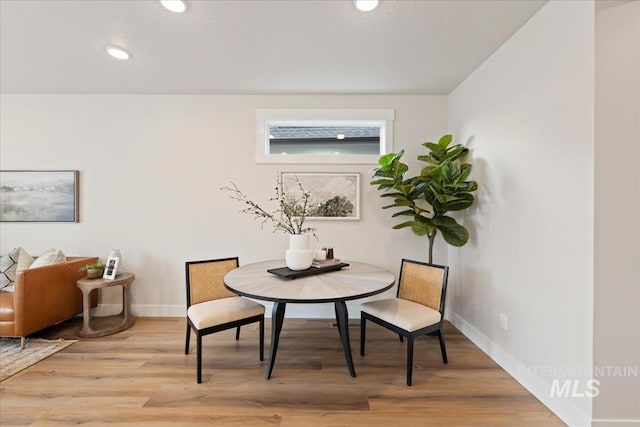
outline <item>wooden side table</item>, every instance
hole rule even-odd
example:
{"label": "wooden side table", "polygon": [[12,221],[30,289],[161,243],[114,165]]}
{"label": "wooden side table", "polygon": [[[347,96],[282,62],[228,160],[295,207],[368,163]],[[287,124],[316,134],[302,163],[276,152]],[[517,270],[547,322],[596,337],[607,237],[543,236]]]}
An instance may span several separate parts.
{"label": "wooden side table", "polygon": [[[116,333],[130,328],[135,322],[135,317],[131,315],[130,306],[130,289],[135,279],[135,275],[127,272],[122,272],[117,274],[116,278],[112,280],[100,278],[96,279],[92,279],[82,278],[77,281],[77,285],[83,294],[83,327],[79,334],[82,337],[99,337]],[[93,290],[105,288],[113,286],[122,286],[123,296],[123,307],[121,313],[113,316],[99,317],[101,326],[94,329],[91,325],[91,316],[90,295]]]}

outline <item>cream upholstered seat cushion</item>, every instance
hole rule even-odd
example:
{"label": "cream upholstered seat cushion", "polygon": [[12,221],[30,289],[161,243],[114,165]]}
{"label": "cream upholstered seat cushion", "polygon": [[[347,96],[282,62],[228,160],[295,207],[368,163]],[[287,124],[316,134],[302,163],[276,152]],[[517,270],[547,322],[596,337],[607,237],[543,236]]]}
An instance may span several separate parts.
{"label": "cream upholstered seat cushion", "polygon": [[441,319],[441,313],[438,311],[424,305],[408,300],[397,298],[371,301],[361,304],[361,310],[369,314],[403,329],[410,332],[438,323]]}
{"label": "cream upholstered seat cushion", "polygon": [[208,301],[192,305],[187,309],[187,315],[195,327],[200,330],[210,327],[227,323],[258,315],[264,314],[265,310],[265,306],[245,298],[236,296]]}

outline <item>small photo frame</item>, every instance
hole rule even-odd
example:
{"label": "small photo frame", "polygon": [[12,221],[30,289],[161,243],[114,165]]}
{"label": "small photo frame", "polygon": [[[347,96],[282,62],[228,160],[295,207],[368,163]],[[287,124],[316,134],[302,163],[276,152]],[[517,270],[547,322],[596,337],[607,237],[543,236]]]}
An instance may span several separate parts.
{"label": "small photo frame", "polygon": [[118,268],[120,260],[120,259],[121,258],[117,257],[110,256],[107,261],[103,276],[104,279],[107,279],[112,280],[116,278]]}

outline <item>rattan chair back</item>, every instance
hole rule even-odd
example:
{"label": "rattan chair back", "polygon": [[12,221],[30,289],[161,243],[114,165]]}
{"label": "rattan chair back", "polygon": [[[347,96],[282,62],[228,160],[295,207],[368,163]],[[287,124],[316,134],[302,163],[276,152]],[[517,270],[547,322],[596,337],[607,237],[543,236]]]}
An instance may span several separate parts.
{"label": "rattan chair back", "polygon": [[187,275],[186,279],[187,287],[187,307],[203,302],[217,299],[238,296],[225,288],[223,279],[226,273],[238,267],[239,264],[237,256],[233,258],[188,262],[187,265]]}
{"label": "rattan chair back", "polygon": [[446,277],[447,271],[446,267],[403,259],[401,268],[398,291],[398,297],[418,303],[439,311],[444,313],[444,297],[446,289],[447,278]]}

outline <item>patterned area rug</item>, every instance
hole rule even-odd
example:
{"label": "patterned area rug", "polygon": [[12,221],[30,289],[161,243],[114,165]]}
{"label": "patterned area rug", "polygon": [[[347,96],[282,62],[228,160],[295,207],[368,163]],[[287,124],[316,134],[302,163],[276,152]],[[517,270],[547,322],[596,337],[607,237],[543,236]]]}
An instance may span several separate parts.
{"label": "patterned area rug", "polygon": [[74,340],[63,340],[27,339],[25,348],[21,350],[20,345],[20,338],[0,338],[0,382],[59,351],[78,341]]}

